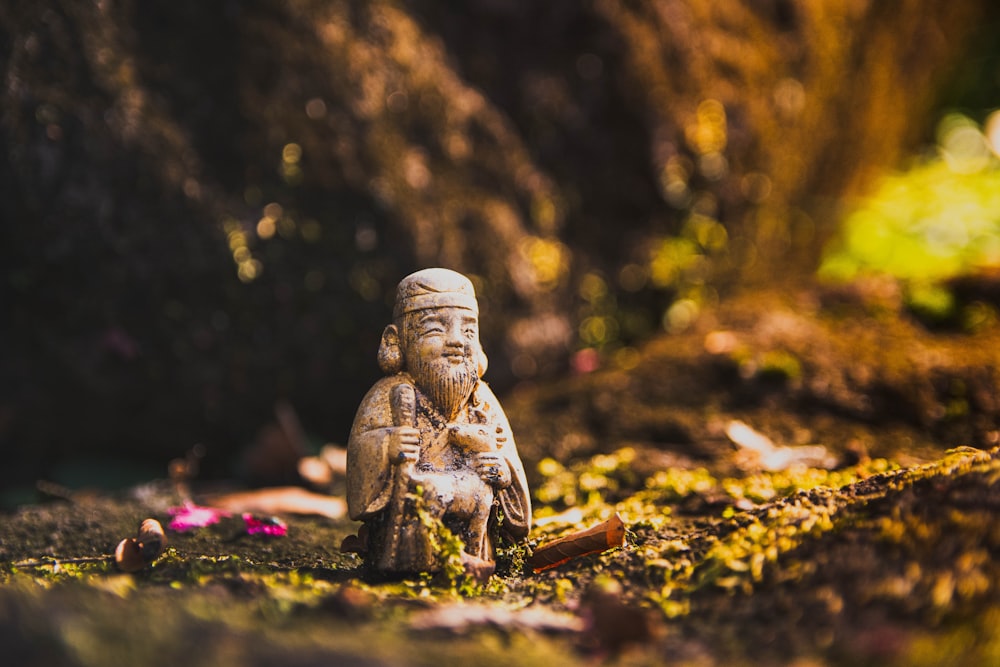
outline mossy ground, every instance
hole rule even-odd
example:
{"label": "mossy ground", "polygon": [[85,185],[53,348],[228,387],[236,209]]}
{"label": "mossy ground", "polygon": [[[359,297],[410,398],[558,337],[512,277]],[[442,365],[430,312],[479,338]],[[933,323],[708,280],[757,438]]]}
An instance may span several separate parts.
{"label": "mossy ground", "polygon": [[[397,582],[372,582],[354,556],[341,554],[334,547],[353,525],[317,519],[290,518],[288,537],[266,538],[241,535],[237,524],[224,522],[189,534],[170,534],[171,546],[149,569],[134,575],[118,573],[109,562],[54,563],[63,559],[111,552],[120,536],[134,533],[137,518],[162,513],[135,498],[75,505],[60,503],[28,508],[4,519],[0,631],[19,664],[106,664],[110,661],[149,664],[312,664],[339,659],[354,664],[453,664],[473,658],[479,664],[501,664],[514,650],[521,664],[569,664],[583,657],[614,654],[621,664],[654,664],[667,657],[680,664],[758,663],[781,664],[806,656],[821,664],[940,664],[958,652],[972,663],[986,664],[1000,657],[992,626],[1000,615],[1000,523],[1000,453],[961,449],[925,466],[874,472],[869,465],[829,474],[805,470],[775,499],[742,511],[724,503],[697,515],[679,515],[690,496],[716,491],[734,501],[747,495],[735,480],[716,480],[705,472],[675,483],[656,476],[618,502],[606,503],[594,497],[581,510],[585,524],[617,509],[630,524],[628,545],[539,574],[515,573],[461,594],[451,582],[428,578]],[[504,616],[486,625],[477,612],[419,631],[413,621],[419,614],[456,605],[465,610],[484,605]],[[517,612],[540,607],[567,623],[516,623]],[[536,540],[571,528],[556,520],[537,531]],[[647,628],[639,633],[615,620],[624,616]]]}
{"label": "mossy ground", "polygon": [[[602,520],[617,510],[628,524],[627,545],[538,574],[521,571],[517,553],[505,557],[506,572],[482,587],[438,577],[379,583],[367,576],[358,558],[336,548],[355,523],[289,516],[287,537],[248,536],[238,516],[190,533],[171,533],[166,553],[138,574],[122,574],[108,561],[80,561],[107,555],[149,515],[167,523],[167,507],[180,502],[171,486],[153,482],[126,495],[29,506],[0,518],[0,645],[17,665],[424,664],[547,665],[606,660],[621,664],[754,664],[881,665],[996,664],[1000,658],[995,626],[1000,616],[1000,450],[989,445],[997,411],[986,390],[998,364],[985,334],[926,333],[902,320],[794,313],[773,300],[755,312],[747,303],[720,310],[703,328],[653,344],[641,353],[642,366],[604,371],[545,388],[521,391],[507,403],[532,474],[537,504],[533,545]],[[768,472],[738,458],[717,425],[736,417],[764,432],[779,445],[824,444],[840,461],[834,470],[800,467]],[[727,348],[706,344],[708,334],[724,331],[737,343]],[[781,357],[798,363],[762,364],[760,360]],[[966,408],[946,409],[960,397]]]}

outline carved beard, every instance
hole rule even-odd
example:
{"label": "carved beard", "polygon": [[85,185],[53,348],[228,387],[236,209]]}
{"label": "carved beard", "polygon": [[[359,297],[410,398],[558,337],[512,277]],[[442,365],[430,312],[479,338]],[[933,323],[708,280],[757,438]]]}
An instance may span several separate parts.
{"label": "carved beard", "polygon": [[460,364],[454,364],[446,357],[429,358],[419,357],[408,361],[407,366],[419,389],[427,395],[444,417],[450,421],[454,419],[470,397],[478,379],[476,365],[473,359],[466,357]]}

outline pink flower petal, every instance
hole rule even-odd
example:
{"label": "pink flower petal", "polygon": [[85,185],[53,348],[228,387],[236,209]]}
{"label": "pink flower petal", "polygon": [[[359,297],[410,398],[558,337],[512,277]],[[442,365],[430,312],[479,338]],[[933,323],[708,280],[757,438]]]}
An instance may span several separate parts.
{"label": "pink flower petal", "polygon": [[168,527],[172,530],[178,532],[185,532],[193,529],[207,526],[217,523],[221,518],[230,516],[229,512],[207,507],[202,507],[191,504],[187,504],[182,507],[170,508],[168,511],[172,518]]}
{"label": "pink flower petal", "polygon": [[271,517],[260,519],[249,513],[243,513],[242,517],[245,523],[248,535],[262,535],[279,537],[287,534],[287,525],[282,521],[275,517]]}

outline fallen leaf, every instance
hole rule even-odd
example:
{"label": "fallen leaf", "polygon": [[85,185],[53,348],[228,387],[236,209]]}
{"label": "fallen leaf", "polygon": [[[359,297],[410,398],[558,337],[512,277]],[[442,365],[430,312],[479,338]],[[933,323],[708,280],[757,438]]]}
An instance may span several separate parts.
{"label": "fallen leaf", "polygon": [[773,472],[785,470],[796,464],[831,470],[837,466],[838,460],[823,445],[783,446],[775,445],[771,439],[739,420],[732,420],[726,425],[725,434],[740,450],[745,456],[737,462],[744,468],[759,468]]}
{"label": "fallen leaf", "polygon": [[213,506],[235,513],[245,512],[270,515],[280,514],[318,515],[337,520],[346,514],[346,502],[339,497],[316,493],[297,487],[273,487],[257,490],[232,493],[206,498],[206,502]]}
{"label": "fallen leaf", "polygon": [[298,472],[301,477],[315,487],[328,487],[337,478],[342,478],[346,476],[346,449],[333,445],[325,445],[317,456],[307,456],[298,460]]}
{"label": "fallen leaf", "polygon": [[287,525],[282,521],[276,517],[258,518],[249,513],[244,513],[242,515],[248,535],[262,535],[272,537],[278,537],[285,536],[288,530]]}
{"label": "fallen leaf", "polygon": [[624,545],[625,525],[617,511],[611,518],[591,528],[573,533],[537,547],[525,563],[536,573],[553,568],[575,558],[603,551]]}
{"label": "fallen leaf", "polygon": [[204,507],[191,504],[186,504],[181,507],[170,508],[168,512],[172,518],[167,527],[176,532],[185,532],[197,528],[205,527],[219,522],[221,518],[230,516],[230,512],[211,507]]}
{"label": "fallen leaf", "polygon": [[504,607],[481,604],[456,603],[436,607],[413,615],[410,622],[411,629],[419,633],[430,631],[435,631],[453,634],[462,634],[476,628],[489,628],[507,631],[535,631],[549,634],[566,633],[578,633],[584,628],[584,621],[578,617],[570,614],[556,612],[540,607],[531,607],[514,610]]}

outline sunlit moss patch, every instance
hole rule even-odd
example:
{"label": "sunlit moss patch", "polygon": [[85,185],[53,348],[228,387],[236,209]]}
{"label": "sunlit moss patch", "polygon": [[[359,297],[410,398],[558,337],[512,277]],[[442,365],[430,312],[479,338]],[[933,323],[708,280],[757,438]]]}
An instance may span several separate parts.
{"label": "sunlit moss patch", "polygon": [[949,316],[956,306],[952,295],[942,283],[958,276],[1000,268],[1000,146],[995,132],[988,136],[977,123],[959,114],[950,114],[940,121],[936,154],[904,172],[886,177],[872,195],[863,201],[844,222],[840,238],[828,251],[819,270],[820,278],[838,281],[874,274],[888,274],[902,281],[907,303],[920,313],[938,319]]}

